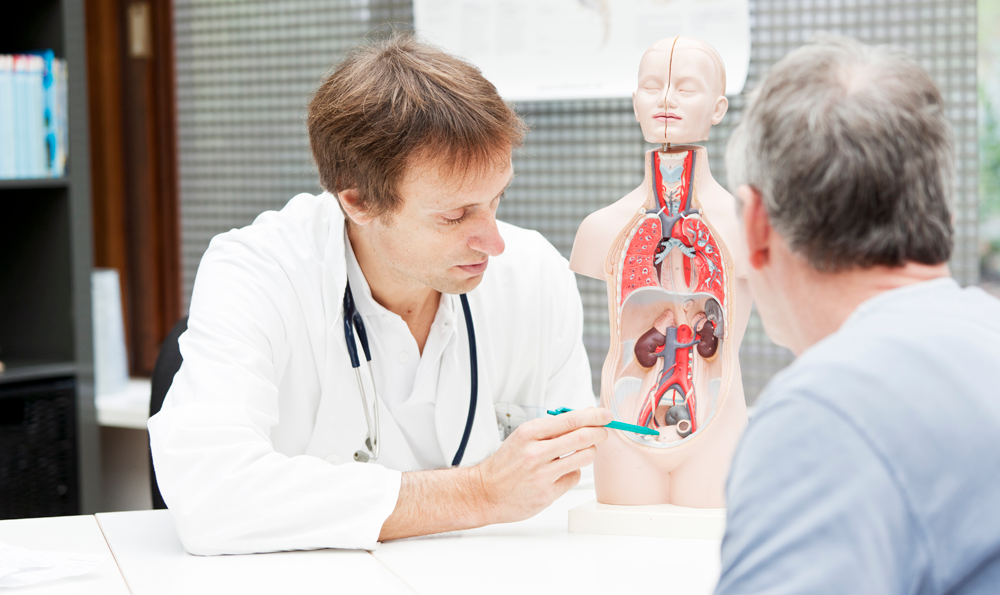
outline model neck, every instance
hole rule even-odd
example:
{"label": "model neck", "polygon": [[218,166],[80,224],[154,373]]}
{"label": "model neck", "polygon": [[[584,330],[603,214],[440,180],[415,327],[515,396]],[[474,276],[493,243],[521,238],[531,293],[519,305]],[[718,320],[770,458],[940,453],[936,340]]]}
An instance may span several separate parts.
{"label": "model neck", "polygon": [[649,188],[653,178],[653,174],[652,169],[649,165],[650,161],[649,154],[653,152],[658,152],[662,155],[682,157],[689,152],[695,152],[695,175],[693,183],[695,187],[714,182],[710,169],[709,164],[706,147],[698,145],[670,145],[669,149],[657,148],[647,150],[645,159],[647,166],[645,170],[644,187]]}

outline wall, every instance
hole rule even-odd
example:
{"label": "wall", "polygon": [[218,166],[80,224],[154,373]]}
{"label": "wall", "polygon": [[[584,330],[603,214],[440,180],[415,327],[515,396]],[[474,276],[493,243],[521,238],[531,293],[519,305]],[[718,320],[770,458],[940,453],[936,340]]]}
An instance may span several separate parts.
{"label": "wall", "polygon": [[[313,0],[218,2],[203,0],[176,0],[176,36],[184,295],[186,305],[199,259],[213,234],[250,223],[262,210],[280,208],[294,193],[319,191],[310,158],[303,117],[306,101],[320,78],[345,48],[362,39],[373,28],[392,21],[407,29],[413,18],[409,1]],[[948,116],[955,129],[958,152],[957,242],[952,272],[964,285],[977,282],[976,0],[929,2],[904,0],[751,0],[752,54],[747,90],[751,90],[773,63],[820,31],[839,32],[869,43],[891,43],[905,48],[935,77],[948,103]],[[518,175],[500,211],[501,219],[540,231],[568,257],[577,226],[587,214],[618,199],[641,182],[643,142],[628,99],[526,103],[515,106],[533,128],[514,165]],[[752,402],[771,376],[792,360],[789,352],[770,343],[754,315],[740,353],[748,402]],[[606,296],[601,282],[578,277],[586,315],[585,338],[596,386],[608,343]],[[707,142],[714,176],[724,183],[723,150],[731,130],[739,121],[745,98],[733,96],[729,113]]]}

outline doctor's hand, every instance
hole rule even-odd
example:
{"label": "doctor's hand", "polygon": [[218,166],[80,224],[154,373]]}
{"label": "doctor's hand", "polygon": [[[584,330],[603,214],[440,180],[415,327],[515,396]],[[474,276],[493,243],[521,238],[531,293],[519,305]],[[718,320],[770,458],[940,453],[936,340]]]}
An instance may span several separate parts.
{"label": "doctor's hand", "polygon": [[591,408],[564,413],[560,415],[532,420],[518,427],[501,445],[498,451],[474,468],[481,474],[482,490],[481,497],[486,506],[487,524],[518,521],[532,517],[580,482],[581,474],[580,469],[592,463],[596,454],[596,445],[608,439],[608,432],[603,426],[612,421],[612,412],[603,408]]}
{"label": "doctor's hand", "polygon": [[380,530],[379,541],[383,541],[527,519],[541,511],[580,481],[580,469],[592,463],[596,453],[596,445],[607,439],[608,432],[603,426],[612,420],[610,411],[600,408],[591,408],[527,422],[512,433],[492,456],[475,466],[403,473],[396,505]]}

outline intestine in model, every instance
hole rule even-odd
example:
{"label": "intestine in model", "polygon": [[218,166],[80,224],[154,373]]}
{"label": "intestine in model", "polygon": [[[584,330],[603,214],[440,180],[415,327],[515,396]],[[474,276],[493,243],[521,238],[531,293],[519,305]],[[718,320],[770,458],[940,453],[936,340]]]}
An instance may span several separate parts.
{"label": "intestine in model", "polygon": [[724,339],[727,316],[728,257],[698,205],[694,185],[697,155],[694,151],[669,152],[651,151],[648,155],[652,186],[648,201],[619,238],[619,257],[613,267],[615,286],[608,289],[613,294],[613,315],[620,333],[621,358],[614,375],[614,396],[610,404],[616,419],[660,430],[660,437],[653,441],[632,433],[628,438],[655,447],[666,447],[693,434],[710,421],[717,406],[725,365],[714,361]]}

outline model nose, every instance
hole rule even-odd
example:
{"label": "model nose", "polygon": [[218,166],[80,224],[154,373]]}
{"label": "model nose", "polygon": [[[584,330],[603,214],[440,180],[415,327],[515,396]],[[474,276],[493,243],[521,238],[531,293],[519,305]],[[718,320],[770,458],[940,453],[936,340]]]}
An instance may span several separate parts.
{"label": "model nose", "polygon": [[665,93],[664,102],[667,108],[672,108],[677,106],[676,96],[677,98],[676,91],[672,88],[668,88]]}
{"label": "model nose", "polygon": [[469,240],[469,245],[472,249],[492,257],[498,256],[503,253],[505,247],[505,243],[499,232],[495,216],[491,211],[486,217],[479,229]]}
{"label": "model nose", "polygon": [[662,109],[666,107],[667,100],[666,96],[669,90],[664,90],[663,93],[657,94],[656,107]]}

